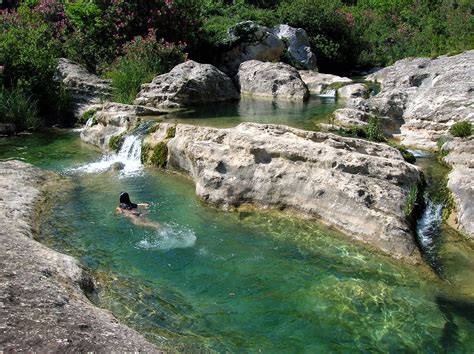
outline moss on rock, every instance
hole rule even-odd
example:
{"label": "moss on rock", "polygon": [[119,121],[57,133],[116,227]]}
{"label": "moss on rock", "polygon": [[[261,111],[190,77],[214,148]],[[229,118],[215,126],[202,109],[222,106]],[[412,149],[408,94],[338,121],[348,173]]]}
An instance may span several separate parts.
{"label": "moss on rock", "polygon": [[109,142],[108,144],[110,149],[117,152],[119,150],[123,143],[124,139],[124,135],[123,133],[121,134],[116,136],[112,136],[109,140]]}

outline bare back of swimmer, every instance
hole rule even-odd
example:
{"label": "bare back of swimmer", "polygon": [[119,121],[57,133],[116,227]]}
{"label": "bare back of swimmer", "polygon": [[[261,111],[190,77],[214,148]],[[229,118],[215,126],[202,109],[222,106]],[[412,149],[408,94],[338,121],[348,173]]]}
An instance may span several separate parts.
{"label": "bare back of swimmer", "polygon": [[129,196],[128,192],[121,192],[119,200],[119,205],[116,209],[116,212],[123,214],[131,219],[133,223],[140,226],[151,227],[158,227],[162,226],[159,223],[155,223],[148,220],[144,217],[144,213],[139,208],[148,208],[150,204],[146,203],[132,203]]}

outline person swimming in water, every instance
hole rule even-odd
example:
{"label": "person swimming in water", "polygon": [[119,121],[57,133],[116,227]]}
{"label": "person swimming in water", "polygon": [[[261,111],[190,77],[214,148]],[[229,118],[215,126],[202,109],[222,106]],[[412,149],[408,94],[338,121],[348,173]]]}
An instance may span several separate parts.
{"label": "person swimming in water", "polygon": [[138,208],[148,208],[150,204],[146,203],[132,203],[129,196],[128,192],[121,192],[119,198],[119,205],[116,209],[117,212],[123,214],[127,216],[137,225],[149,227],[159,227],[162,226],[158,223],[152,222],[144,218],[144,213]]}

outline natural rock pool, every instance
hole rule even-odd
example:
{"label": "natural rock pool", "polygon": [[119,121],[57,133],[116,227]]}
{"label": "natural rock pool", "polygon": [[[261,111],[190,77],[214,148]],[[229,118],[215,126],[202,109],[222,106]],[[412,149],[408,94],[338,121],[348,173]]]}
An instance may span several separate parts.
{"label": "natural rock pool", "polygon": [[[406,266],[350,240],[327,227],[277,212],[227,212],[204,205],[196,198],[192,183],[181,177],[149,168],[140,168],[129,174],[117,172],[87,173],[77,168],[101,159],[102,154],[80,141],[77,132],[58,131],[0,140],[0,159],[17,158],[70,177],[71,182],[52,194],[41,227],[41,241],[62,252],[76,256],[93,271],[101,286],[99,305],[109,309],[120,319],[141,332],[161,348],[173,348],[184,351],[209,349],[224,352],[305,352],[348,351],[470,352],[474,346],[474,261],[472,246],[447,227],[440,237],[437,258],[444,268],[442,280],[426,267]],[[161,224],[159,229],[144,228],[115,213],[119,193],[125,190],[129,192],[133,200],[150,202],[149,218]],[[241,115],[229,115],[232,125]],[[425,168],[429,169],[435,163],[428,161]],[[304,124],[313,118],[309,113]]]}

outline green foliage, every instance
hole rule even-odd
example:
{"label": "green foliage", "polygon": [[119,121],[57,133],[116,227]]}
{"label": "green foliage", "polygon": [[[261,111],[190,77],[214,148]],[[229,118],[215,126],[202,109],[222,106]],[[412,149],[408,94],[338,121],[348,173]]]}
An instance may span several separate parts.
{"label": "green foliage", "polygon": [[167,131],[166,135],[166,139],[170,139],[175,137],[176,131],[176,126],[171,126]]}
{"label": "green foliage", "polygon": [[112,65],[105,75],[112,80],[113,92],[113,97],[114,101],[128,104],[132,103],[139,91],[142,84],[152,81],[155,76],[169,71],[171,68],[185,60],[185,56],[182,51],[182,47],[161,41],[156,40],[155,32],[151,32],[146,38],[137,37],[124,48],[125,54],[117,59]]}
{"label": "green foliage", "polygon": [[167,144],[168,140],[158,142],[154,147],[149,143],[144,145],[142,149],[142,153],[141,157],[142,163],[148,163],[158,167],[163,168],[167,166],[168,151]]}
{"label": "green foliage", "polygon": [[455,208],[455,203],[452,194],[447,185],[448,183],[448,176],[445,176],[440,183],[437,183],[434,187],[429,193],[429,197],[435,204],[439,204],[443,205],[443,210],[442,215],[444,220],[446,220]]}
{"label": "green foliage", "polygon": [[22,90],[18,88],[14,88],[10,90],[0,87],[0,123],[14,124],[16,131],[30,130],[34,130],[41,126],[41,121],[38,114],[37,103],[27,94]]}
{"label": "green foliage", "polygon": [[110,149],[113,151],[117,152],[121,147],[124,141],[124,134],[120,134],[120,135],[113,136],[109,139],[109,143],[108,144]]}
{"label": "green foliage", "polygon": [[78,123],[82,124],[86,124],[89,119],[94,116],[97,111],[96,109],[89,109],[83,113],[79,119]]}
{"label": "green foliage", "polygon": [[403,157],[405,161],[413,164],[416,162],[416,158],[415,157],[412,153],[402,146],[394,143],[387,143],[391,146],[399,150]]}
{"label": "green foliage", "polygon": [[471,122],[466,120],[466,121],[457,122],[451,126],[450,131],[451,134],[456,137],[462,137],[462,138],[471,136],[472,134],[472,124]]}
{"label": "green foliage", "polygon": [[405,202],[405,205],[403,209],[404,214],[408,217],[411,215],[417,203],[418,195],[418,187],[419,186],[416,185],[412,186],[408,194],[407,198]]}
{"label": "green foliage", "polygon": [[386,141],[386,139],[382,130],[380,126],[380,120],[378,117],[374,116],[370,116],[366,130],[368,140],[376,142],[382,142]]}

